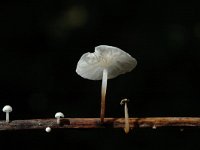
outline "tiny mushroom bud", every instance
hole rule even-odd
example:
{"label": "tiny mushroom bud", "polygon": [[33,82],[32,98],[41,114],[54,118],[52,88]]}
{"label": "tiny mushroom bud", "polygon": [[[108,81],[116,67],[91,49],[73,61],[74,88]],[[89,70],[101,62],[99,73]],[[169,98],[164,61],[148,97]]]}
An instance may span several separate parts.
{"label": "tiny mushroom bud", "polygon": [[8,105],[7,105],[3,107],[2,111],[6,113],[6,121],[8,124],[9,120],[9,113],[12,112],[12,107]]}
{"label": "tiny mushroom bud", "polygon": [[62,112],[58,112],[55,114],[55,118],[57,118],[57,123],[59,126],[60,122],[60,118],[65,116],[64,115]]}
{"label": "tiny mushroom bud", "polygon": [[102,80],[101,95],[101,110],[100,114],[101,122],[102,124],[104,122],[105,110],[106,93],[107,85],[107,80],[110,79],[114,78],[121,74],[126,74],[124,73],[129,72],[133,69],[134,69],[137,64],[137,63],[136,59],[124,51],[116,47],[105,45],[102,45],[95,47],[95,52],[93,53],[88,52],[88,53],[83,54],[79,61],[78,62],[76,70],[77,74],[84,78],[92,80]]}
{"label": "tiny mushroom bud", "polygon": [[157,126],[154,124],[152,128],[153,129],[157,129]]}
{"label": "tiny mushroom bud", "polygon": [[48,127],[44,130],[49,133],[50,131],[51,133],[51,128],[49,127]]}
{"label": "tiny mushroom bud", "polygon": [[120,103],[122,106],[124,104],[125,120],[125,126],[124,130],[126,134],[129,133],[130,128],[129,123],[129,118],[128,111],[127,102],[130,100],[126,99],[123,99]]}

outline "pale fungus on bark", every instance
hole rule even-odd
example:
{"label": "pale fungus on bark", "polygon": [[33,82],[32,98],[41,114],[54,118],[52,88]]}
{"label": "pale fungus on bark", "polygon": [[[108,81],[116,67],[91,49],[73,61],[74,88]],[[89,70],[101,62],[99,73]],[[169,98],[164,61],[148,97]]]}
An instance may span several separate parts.
{"label": "pale fungus on bark", "polygon": [[129,133],[130,129],[129,120],[128,108],[127,103],[130,101],[128,99],[125,99],[121,100],[120,104],[123,105],[124,105],[125,121],[125,126],[124,130],[126,134]]}
{"label": "pale fungus on bark", "polygon": [[62,112],[58,112],[55,114],[55,118],[57,119],[57,123],[59,126],[60,122],[60,118],[62,117],[63,119],[64,115]]}
{"label": "pale fungus on bark", "polygon": [[101,122],[102,124],[104,122],[105,110],[106,94],[107,84],[107,80],[110,79],[114,78],[121,74],[132,71],[132,69],[134,69],[137,64],[137,63],[136,59],[132,57],[132,56],[120,49],[116,47],[104,45],[100,45],[100,46],[95,47],[95,52],[93,53],[88,52],[82,55],[82,56],[78,62],[76,70],[77,74],[84,78],[92,80],[102,80],[101,97],[101,110],[100,114]]}
{"label": "pale fungus on bark", "polygon": [[12,112],[12,107],[9,105],[7,105],[3,107],[2,111],[6,113],[6,121],[8,124],[10,120],[9,119],[9,113]]}

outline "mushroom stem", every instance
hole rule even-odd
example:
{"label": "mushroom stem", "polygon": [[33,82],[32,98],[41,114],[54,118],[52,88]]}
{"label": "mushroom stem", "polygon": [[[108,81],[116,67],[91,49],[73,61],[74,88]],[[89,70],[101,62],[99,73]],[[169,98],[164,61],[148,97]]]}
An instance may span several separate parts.
{"label": "mushroom stem", "polygon": [[59,126],[60,122],[60,117],[58,117],[57,119],[57,123]]}
{"label": "mushroom stem", "polygon": [[6,122],[9,123],[9,112],[6,112]]}
{"label": "mushroom stem", "polygon": [[124,110],[125,112],[125,128],[124,129],[125,133],[128,133],[130,128],[129,125],[129,118],[128,111],[127,102],[125,102]]}
{"label": "mushroom stem", "polygon": [[126,99],[122,99],[124,100],[121,100],[120,104],[123,105],[124,103],[125,120],[125,126],[124,130],[126,134],[129,133],[130,127],[129,122],[129,118],[128,111],[127,102],[130,100]]}
{"label": "mushroom stem", "polygon": [[105,106],[106,96],[107,82],[107,78],[108,74],[107,69],[104,69],[103,72],[102,84],[101,95],[101,114],[100,112],[101,123],[105,122],[104,121],[105,113]]}

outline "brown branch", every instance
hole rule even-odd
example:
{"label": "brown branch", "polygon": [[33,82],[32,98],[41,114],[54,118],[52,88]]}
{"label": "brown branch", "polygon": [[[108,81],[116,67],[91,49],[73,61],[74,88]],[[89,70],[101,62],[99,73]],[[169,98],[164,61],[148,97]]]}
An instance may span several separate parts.
{"label": "brown branch", "polygon": [[[22,120],[14,120],[9,123],[7,123],[4,121],[0,121],[0,130],[16,130],[35,129],[44,129],[49,126],[49,127],[54,128],[69,128],[67,129],[76,128],[124,128],[124,118],[105,118],[104,123],[105,124],[101,124],[100,119],[101,118],[61,118],[61,122],[59,126],[58,124],[57,126],[56,119],[42,119]],[[190,117],[154,117],[150,118],[129,118],[130,128],[146,128],[163,127],[167,126],[188,127],[200,127],[200,118]]]}

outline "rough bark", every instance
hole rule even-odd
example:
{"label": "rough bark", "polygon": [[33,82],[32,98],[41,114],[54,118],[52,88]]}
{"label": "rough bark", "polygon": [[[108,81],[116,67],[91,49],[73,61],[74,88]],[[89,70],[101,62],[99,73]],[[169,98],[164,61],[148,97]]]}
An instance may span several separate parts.
{"label": "rough bark", "polygon": [[[36,129],[45,129],[46,127],[57,128],[66,128],[70,129],[75,128],[124,128],[125,122],[124,118],[105,118],[104,122],[105,123],[101,124],[100,118],[61,118],[60,122],[61,121],[60,125],[57,125],[56,120],[57,119],[41,119],[21,120],[15,120],[11,121],[7,124],[6,121],[0,121],[0,131],[5,130],[17,130]],[[200,118],[190,117],[152,117],[150,118],[129,118],[130,128],[153,128],[170,126],[183,127],[200,127]]]}

